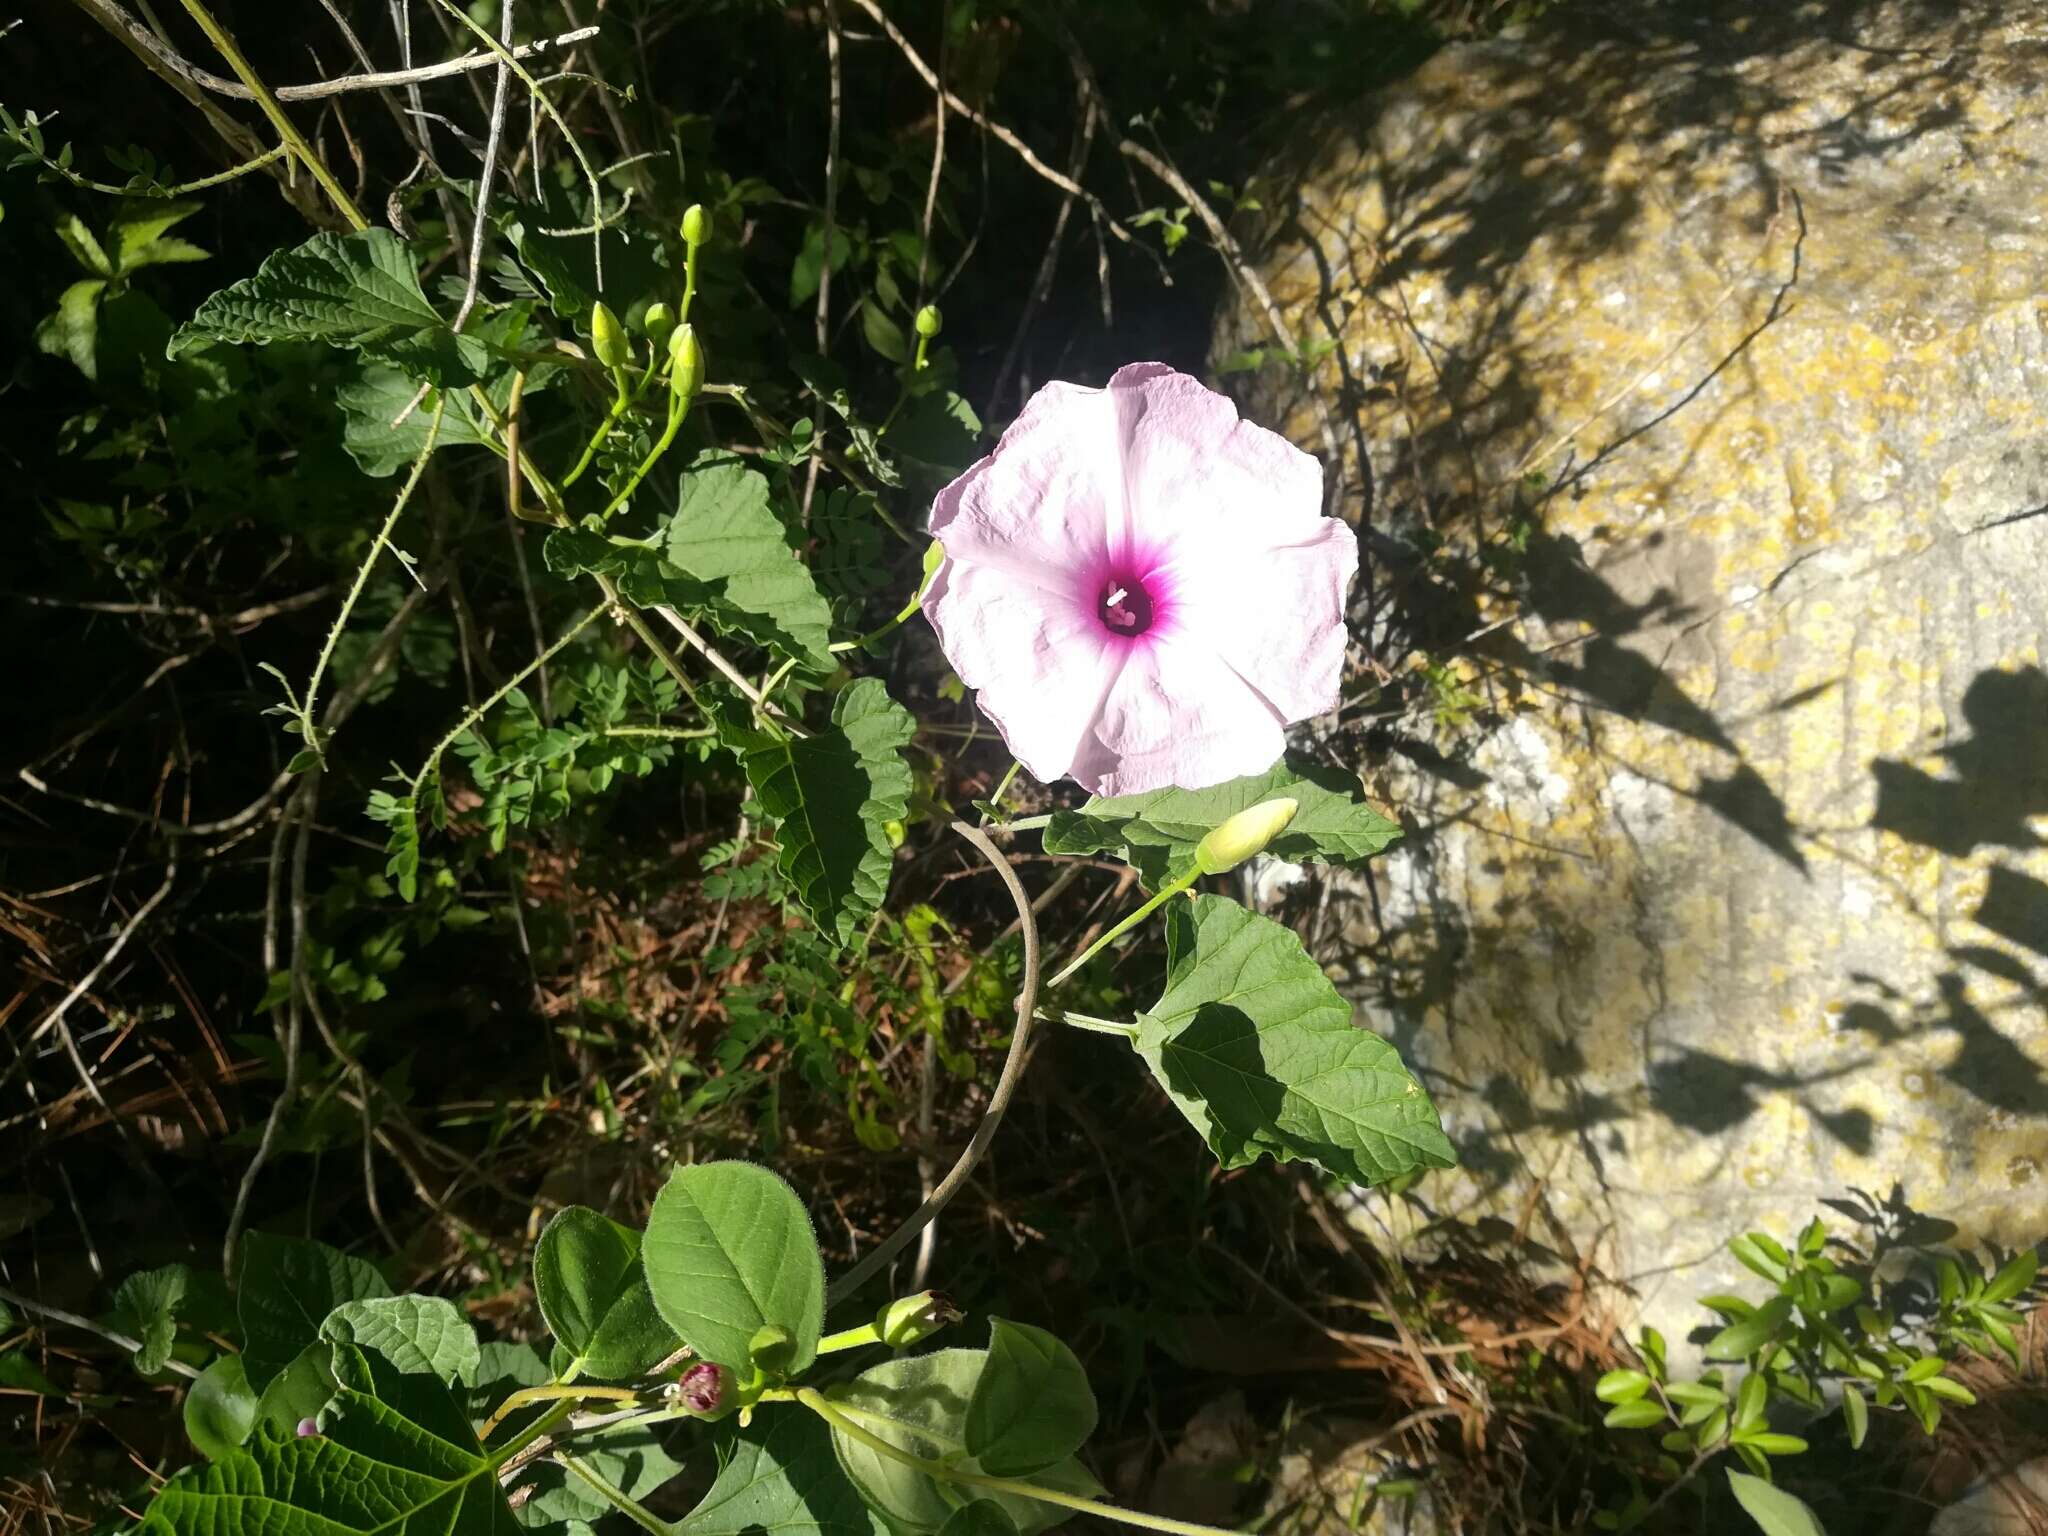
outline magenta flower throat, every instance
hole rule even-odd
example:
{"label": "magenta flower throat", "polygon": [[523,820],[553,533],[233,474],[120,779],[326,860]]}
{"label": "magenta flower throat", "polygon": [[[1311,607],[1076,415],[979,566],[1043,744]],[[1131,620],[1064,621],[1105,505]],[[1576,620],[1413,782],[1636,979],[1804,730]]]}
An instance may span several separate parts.
{"label": "magenta flower throat", "polygon": [[1285,727],[1335,707],[1345,652],[1344,608],[1358,553],[1350,528],[1321,514],[1321,466],[1277,434],[1239,419],[1231,401],[1161,364],[1134,364],[1119,370],[1102,390],[1055,382],[1037,392],[994,450],[936,497],[930,525],[946,556],[922,602],[948,659],[1024,766],[1043,782],[1070,776],[1096,794],[1126,794],[1172,785],[1194,789],[1265,769],[1282,753]]}

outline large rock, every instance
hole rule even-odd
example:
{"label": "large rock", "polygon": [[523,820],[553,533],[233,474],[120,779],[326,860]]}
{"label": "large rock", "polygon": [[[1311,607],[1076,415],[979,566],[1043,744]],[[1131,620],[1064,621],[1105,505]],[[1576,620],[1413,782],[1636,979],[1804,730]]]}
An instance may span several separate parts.
{"label": "large rock", "polygon": [[[1693,1297],[1758,1284],[1719,1251],[1728,1234],[1758,1227],[1784,1237],[1855,1188],[1953,1220],[1961,1243],[2032,1244],[2048,1230],[2048,671],[2048,90],[2048,6],[1950,3],[1732,9],[1732,19],[1630,6],[1632,34],[1553,31],[1444,51],[1411,79],[1333,124],[1308,154],[1260,269],[1302,343],[1334,342],[1304,382],[1268,367],[1249,382],[1250,408],[1312,447],[1338,441],[1377,570],[1365,623],[1378,657],[1430,687],[1369,705],[1398,715],[1355,750],[1369,784],[1407,818],[1411,835],[1332,907],[1351,996],[1428,1073],[1465,1162],[1421,1187],[1430,1209],[1549,1236],[1540,1207],[1676,1341],[1703,1319]],[[1269,339],[1252,306],[1225,324],[1225,352]]]}

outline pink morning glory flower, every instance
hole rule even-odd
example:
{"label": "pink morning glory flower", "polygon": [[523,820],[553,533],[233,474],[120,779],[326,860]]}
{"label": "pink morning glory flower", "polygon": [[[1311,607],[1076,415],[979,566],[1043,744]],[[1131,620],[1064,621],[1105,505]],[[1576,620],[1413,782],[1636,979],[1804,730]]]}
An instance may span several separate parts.
{"label": "pink morning glory flower", "polygon": [[1126,365],[1100,390],[1056,381],[1037,391],[994,450],[937,495],[930,524],[945,556],[922,602],[949,661],[1024,767],[1043,782],[1069,776],[1095,794],[1114,795],[1166,787],[1199,788],[1266,769],[1282,754],[1285,727],[1335,707],[1345,652],[1345,601],[1359,558],[1353,530],[1321,513],[1321,466],[1276,433],[1240,419],[1228,398],[1159,363]]}

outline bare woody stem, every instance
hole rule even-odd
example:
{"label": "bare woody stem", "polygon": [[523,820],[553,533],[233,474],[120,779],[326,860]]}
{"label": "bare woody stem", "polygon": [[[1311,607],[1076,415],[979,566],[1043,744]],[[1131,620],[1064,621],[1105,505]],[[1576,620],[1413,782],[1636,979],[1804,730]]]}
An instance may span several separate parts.
{"label": "bare woody stem", "polygon": [[304,163],[312,176],[354,230],[363,231],[369,227],[366,219],[286,113],[229,36],[201,0],[181,0],[185,8],[251,94],[286,146]]}

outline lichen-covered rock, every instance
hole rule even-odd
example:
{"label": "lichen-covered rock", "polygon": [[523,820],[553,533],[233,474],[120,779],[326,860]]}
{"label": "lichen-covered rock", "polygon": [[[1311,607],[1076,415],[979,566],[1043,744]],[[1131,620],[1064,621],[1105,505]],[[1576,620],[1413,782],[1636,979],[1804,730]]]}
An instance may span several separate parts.
{"label": "lichen-covered rock", "polygon": [[[1696,1295],[1758,1284],[1719,1251],[1728,1234],[1759,1227],[1784,1237],[1857,1188],[1951,1220],[1962,1243],[2030,1244],[2048,1234],[2048,497],[2048,14],[2029,4],[1879,4],[1634,12],[1628,35],[1554,31],[1444,51],[1407,83],[1336,121],[1308,155],[1260,268],[1302,346],[1335,343],[1302,378],[1268,366],[1247,384],[1252,410],[1314,448],[1334,437],[1377,570],[1364,621],[1378,656],[1433,678],[1359,765],[1411,831],[1335,908],[1351,995],[1426,1073],[1465,1160],[1421,1189],[1431,1210],[1528,1229],[1537,1204],[1676,1341],[1703,1320]],[[1222,352],[1271,343],[1255,304],[1226,322]]]}

